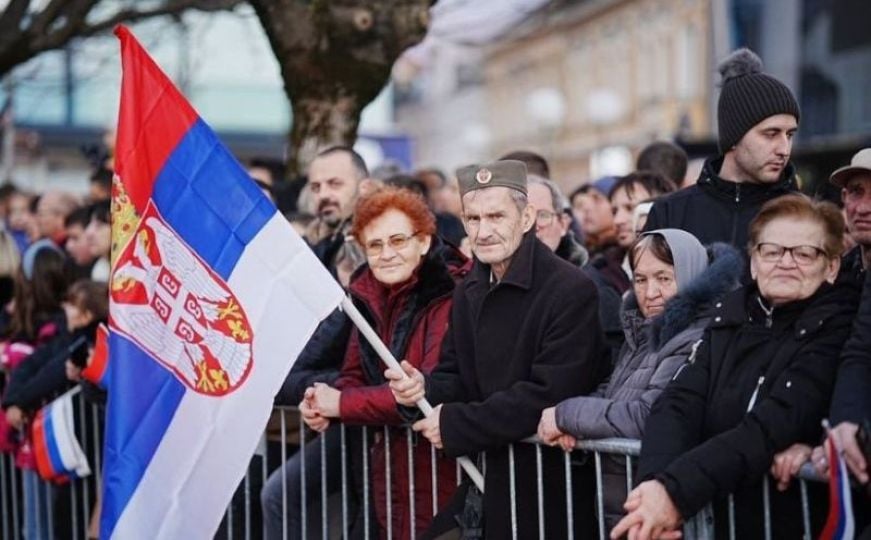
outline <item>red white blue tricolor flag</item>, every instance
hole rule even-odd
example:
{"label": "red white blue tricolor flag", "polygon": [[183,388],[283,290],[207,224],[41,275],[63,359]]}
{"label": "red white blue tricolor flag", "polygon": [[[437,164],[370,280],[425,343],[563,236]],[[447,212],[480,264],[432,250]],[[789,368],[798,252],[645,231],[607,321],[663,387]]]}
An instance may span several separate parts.
{"label": "red white blue tricolor flag", "polygon": [[829,468],[829,512],[825,526],[820,536],[820,540],[852,540],[855,535],[855,525],[852,507],[852,502],[848,472],[846,464],[832,436],[830,434],[825,443],[828,456]]}
{"label": "red white blue tricolor flag", "polygon": [[106,430],[101,538],[132,539],[212,538],[268,421],[273,398],[318,322],[340,303],[343,292],[305,244],[125,27],[115,30],[121,44],[123,74],[115,159],[116,174],[112,208],[113,257],[110,281],[109,361],[105,375],[109,395]]}
{"label": "red white blue tricolor flag", "polygon": [[32,425],[32,444],[38,473],[43,479],[60,483],[72,478],[83,478],[91,474],[87,459],[75,435],[72,396],[80,391],[78,386],[43,407],[37,412]]}

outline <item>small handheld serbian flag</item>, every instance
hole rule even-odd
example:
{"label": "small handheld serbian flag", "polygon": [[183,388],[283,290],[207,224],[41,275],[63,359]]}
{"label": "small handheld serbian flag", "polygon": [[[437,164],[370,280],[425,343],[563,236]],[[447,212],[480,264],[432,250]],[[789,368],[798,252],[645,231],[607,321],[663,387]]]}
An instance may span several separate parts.
{"label": "small handheld serbian flag", "polygon": [[81,388],[75,387],[39,410],[32,423],[32,443],[38,474],[45,480],[61,483],[71,478],[82,478],[92,474],[87,459],[75,435],[72,398]]}
{"label": "small handheld serbian flag", "polygon": [[105,376],[108,395],[104,460],[104,490],[100,537],[107,539],[205,539],[213,536],[265,428],[277,392],[295,360],[321,319],[338,307],[344,293],[306,245],[125,27],[114,30],[121,43],[123,72],[113,188],[109,336],[110,359]]}
{"label": "small handheld serbian flag", "polygon": [[107,327],[101,323],[97,327],[95,344],[86,367],[82,370],[81,375],[82,378],[102,388],[106,386],[105,379],[108,362],[108,336],[109,332]]}
{"label": "small handheld serbian flag", "polygon": [[852,540],[855,535],[855,523],[853,513],[849,477],[846,464],[831,434],[829,434],[825,442],[829,466],[829,512],[825,526],[820,536],[820,540]]}

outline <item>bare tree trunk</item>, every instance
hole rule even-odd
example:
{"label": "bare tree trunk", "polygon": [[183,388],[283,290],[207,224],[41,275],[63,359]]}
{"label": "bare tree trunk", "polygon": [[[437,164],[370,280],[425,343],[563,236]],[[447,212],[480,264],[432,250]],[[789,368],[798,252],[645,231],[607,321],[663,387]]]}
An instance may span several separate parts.
{"label": "bare tree trunk", "polygon": [[250,0],[265,30],[281,68],[285,92],[292,105],[293,125],[289,135],[290,155],[288,162],[288,174],[290,179],[302,172],[318,150],[331,145],[351,145],[355,141],[361,113],[364,107],[374,99],[388,82],[393,63],[405,49],[421,41],[427,32],[429,0]]}

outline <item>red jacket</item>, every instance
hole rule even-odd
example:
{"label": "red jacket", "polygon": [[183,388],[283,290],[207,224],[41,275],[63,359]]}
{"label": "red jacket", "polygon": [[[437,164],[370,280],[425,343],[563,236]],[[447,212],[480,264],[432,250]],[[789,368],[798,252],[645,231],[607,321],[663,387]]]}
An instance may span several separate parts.
{"label": "red jacket", "polygon": [[[418,535],[427,529],[433,516],[432,455],[431,444],[414,433],[411,450],[408,444],[408,435],[391,392],[383,376],[385,366],[373,349],[354,328],[350,337],[341,373],[334,387],[341,389],[340,416],[345,424],[389,426],[383,429],[377,429],[371,457],[373,495],[377,518],[382,529],[382,536],[386,537],[387,510],[390,506],[394,539],[410,538],[412,510],[410,502],[409,452],[413,456],[414,525]],[[349,290],[355,303],[397,359],[404,359],[425,373],[431,372],[438,363],[442,343],[448,324],[454,286],[468,270],[467,260],[454,249],[433,243],[433,248],[409,281],[391,289],[378,282],[367,267],[362,268],[352,280]],[[436,452],[437,507],[443,507],[456,490],[456,463]],[[385,436],[390,438],[389,444],[391,473],[389,506],[387,500],[386,457]]]}

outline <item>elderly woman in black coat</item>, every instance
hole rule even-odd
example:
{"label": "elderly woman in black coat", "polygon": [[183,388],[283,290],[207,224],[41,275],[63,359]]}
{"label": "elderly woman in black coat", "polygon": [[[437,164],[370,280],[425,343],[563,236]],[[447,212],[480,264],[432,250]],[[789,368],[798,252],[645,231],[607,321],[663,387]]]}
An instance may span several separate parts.
{"label": "elderly woman in black coat", "polygon": [[[857,300],[854,289],[833,286],[839,267],[844,225],[840,212],[829,203],[815,202],[802,195],[787,195],[766,203],[750,226],[751,274],[755,282],[723,298],[695,356],[680,370],[652,408],[645,430],[639,467],[640,484],[630,493],[624,506],[628,513],[612,531],[611,536],[643,539],[674,536],[680,524],[713,501],[717,537],[727,537],[729,524],[728,495],[734,495],[735,538],[754,538],[763,536],[763,482],[776,454],[799,442],[813,442],[819,434],[820,422],[826,415],[838,365],[840,350],[849,334]],[[797,538],[802,536],[800,494],[796,484],[784,491],[770,490],[772,529],[775,537]]]}

